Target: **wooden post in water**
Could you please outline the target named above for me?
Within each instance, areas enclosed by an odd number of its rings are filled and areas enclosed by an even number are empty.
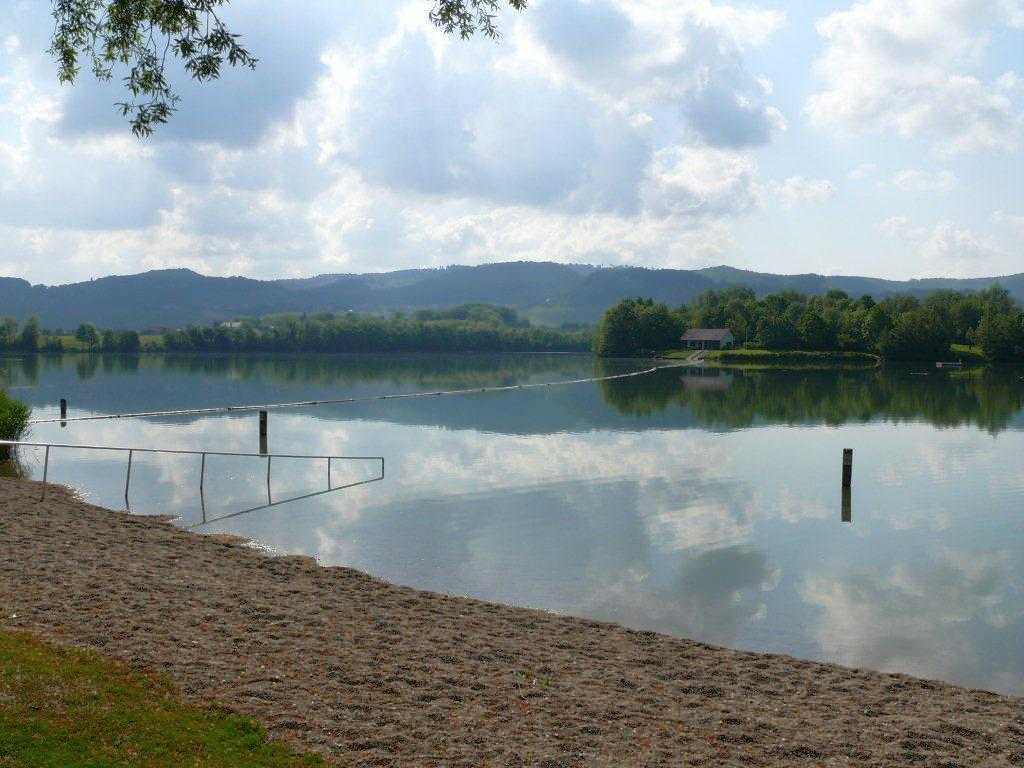
[[[61,398],[59,403],[60,409],[61,427],[64,428],[66,427],[67,409],[67,401],[65,398]]]
[[[848,449],[843,449],[842,472],[842,488],[850,488],[852,483],[853,449],[846,448]]]
[[[847,523],[852,522],[852,498],[851,489],[848,487],[842,487],[842,494],[841,521]]]
[[[268,412],[265,410],[259,410],[259,450],[260,454],[268,454]]]

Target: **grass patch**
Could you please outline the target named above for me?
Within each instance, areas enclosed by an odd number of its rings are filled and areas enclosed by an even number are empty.
[[[88,352],[99,353],[103,351],[97,347],[89,348],[80,341],[73,335],[68,334],[57,336],[46,336],[41,339],[41,344],[45,344],[49,339],[55,339],[59,341],[64,352]],[[140,334],[140,351],[156,351],[160,350],[162,343],[162,335]]]
[[[951,361],[961,361],[966,365],[983,365],[987,362],[980,346],[957,344],[951,345]]]
[[[734,363],[756,363],[805,364],[815,365],[823,363],[873,365],[879,361],[878,355],[862,352],[839,351],[776,350],[758,349],[735,349],[731,350],[712,351],[707,354],[707,359],[725,364]]]
[[[25,430],[31,411],[29,407],[23,403],[10,397],[6,392],[0,390],[0,439],[7,440],[17,440]]]
[[[792,366],[873,366],[878,364],[880,358],[872,353],[840,351],[773,350],[741,348],[728,350],[710,350],[704,353],[704,362],[716,365],[751,365],[764,366],[769,365]],[[693,350],[671,350],[661,354],[660,357],[671,359],[685,359],[693,354]]]
[[[327,766],[319,756],[297,754],[283,744],[268,740],[266,733],[254,720],[215,708],[193,706],[183,702],[173,685],[164,677],[139,673],[126,665],[89,652],[52,646],[20,632],[0,631],[0,766],[26,768],[111,768],[123,766],[146,768],[199,767],[304,768]]]

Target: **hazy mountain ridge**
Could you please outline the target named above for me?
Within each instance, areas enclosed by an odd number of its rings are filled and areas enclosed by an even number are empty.
[[[782,275],[746,271],[724,266],[695,270],[655,269],[560,264],[547,262],[512,262],[486,265],[404,270],[386,273],[321,275],[309,278],[264,281],[241,277],[207,277],[186,269],[157,270],[135,275],[107,277],[59,286],[33,285],[19,278],[0,278],[0,315],[23,319],[37,314],[45,328],[71,328],[84,321],[117,329],[190,326],[277,312],[385,312],[447,307],[474,301],[516,307],[540,323],[595,322],[609,305],[628,296],[646,296],[675,305],[689,300],[705,290],[745,284],[759,295],[785,290],[815,294],[838,288],[856,296],[868,293],[880,298],[897,292],[923,295],[939,289],[978,290],[998,282],[1024,304],[1024,274],[966,279],[944,278],[898,281],[856,276]]]

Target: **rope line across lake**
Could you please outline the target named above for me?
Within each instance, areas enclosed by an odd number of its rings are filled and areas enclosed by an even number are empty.
[[[219,406],[203,408],[110,414],[29,420],[28,424],[40,424],[120,419],[241,412],[340,404],[349,404],[378,401],[509,391],[615,380],[648,375],[662,369],[686,367],[686,362],[669,365],[655,366],[644,370],[606,376],[538,383],[439,391],[357,397],[264,404]]]

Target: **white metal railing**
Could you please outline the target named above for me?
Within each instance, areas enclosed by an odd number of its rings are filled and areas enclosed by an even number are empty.
[[[126,508],[130,511],[130,488],[134,453],[143,453],[200,456],[199,494],[203,515],[203,525],[207,522],[205,504],[205,480],[207,456],[266,458],[267,503],[216,518],[219,520],[356,486],[384,480],[384,456],[359,456],[253,453],[106,446],[0,440],[0,447],[16,448],[29,447],[44,449],[42,488],[40,501],[45,500],[50,454],[52,449],[90,450],[128,453],[124,496]],[[276,501],[272,499],[271,480],[271,463],[273,458],[283,459],[326,460],[327,487],[323,490]],[[379,462],[379,474],[371,478],[341,485],[332,485],[332,465],[334,461],[370,461]]]

